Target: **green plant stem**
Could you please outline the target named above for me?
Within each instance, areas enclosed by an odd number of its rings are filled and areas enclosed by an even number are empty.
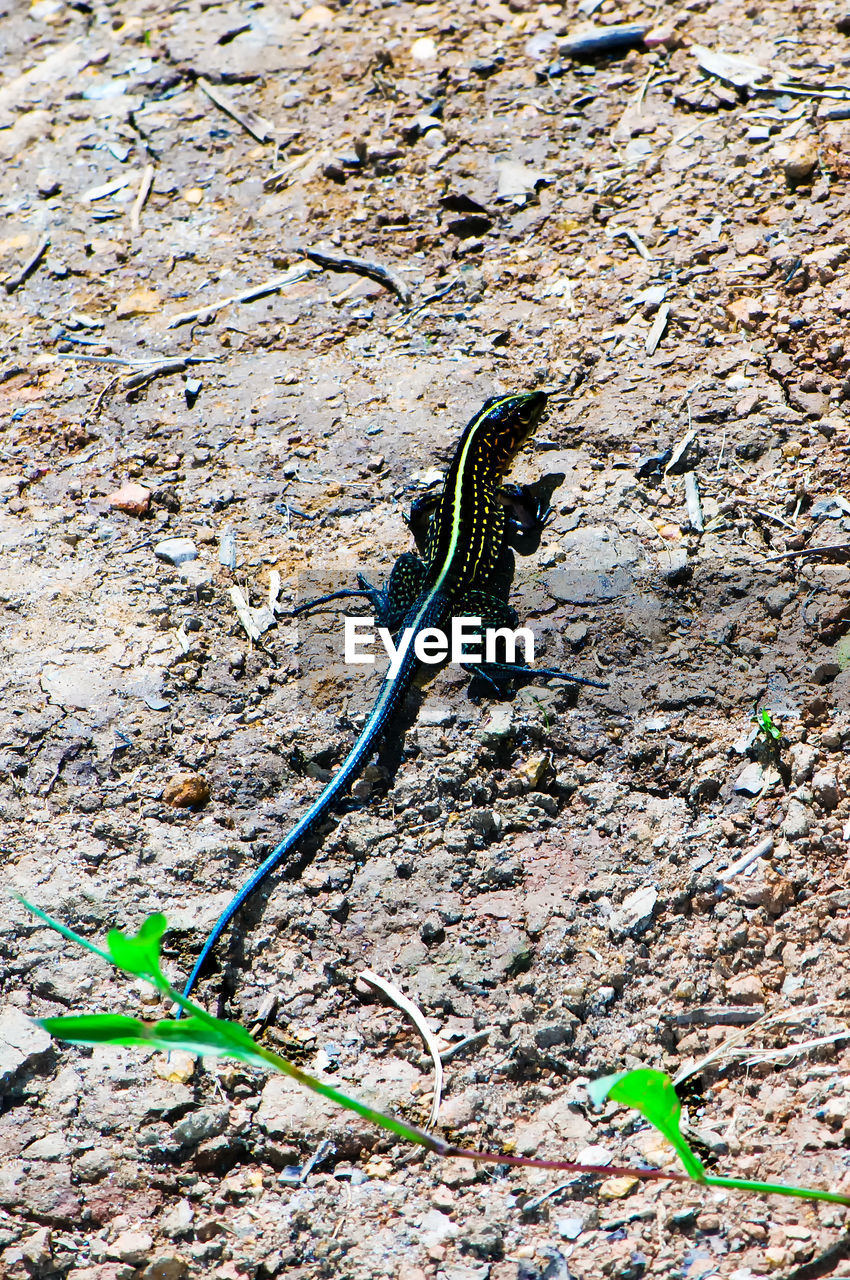
[[[176,991],[161,972],[158,959],[158,933],[156,938],[157,954],[152,972],[148,968],[148,956],[142,952],[143,969],[134,968],[126,953],[128,945],[138,944],[145,930],[145,925],[134,940],[117,933],[116,943],[121,940],[123,961],[99,948],[22,898],[23,905],[34,915],[67,939],[94,953],[114,967],[135,973],[199,1022],[214,1031],[218,1037],[217,1052],[229,1041],[230,1056],[265,1065],[368,1122],[443,1158],[456,1158],[513,1167],[528,1167],[600,1177],[632,1177],[646,1181],[684,1182],[727,1189],[824,1201],[850,1207],[850,1196],[816,1189],[705,1175],[697,1160],[695,1172],[683,1173],[643,1167],[586,1165],[568,1161],[541,1159],[459,1147],[444,1141],[426,1131],[359,1102],[303,1071],[278,1054],[259,1045],[240,1025],[220,1020]],[[670,1123],[659,1124],[647,1115],[656,1128],[670,1135]],[[678,1107],[676,1103],[675,1127],[678,1132]],[[163,917],[158,930],[166,927]],[[685,1152],[692,1155],[682,1139]],[[178,1025],[166,1021],[163,1026]],[[60,1039],[62,1032],[52,1031]],[[195,1049],[201,1057],[204,1049]],[[621,1084],[626,1076],[616,1078]],[[64,1021],[47,1019],[47,1023]]]
[[[776,1184],[724,1177],[706,1176],[703,1181],[705,1185],[752,1192],[760,1194],[771,1194],[830,1202],[850,1207],[850,1195],[831,1192],[785,1184]]]
[[[115,962],[112,956],[69,928],[53,918],[21,896],[19,900],[24,907],[35,916],[61,935],[66,939],[97,955],[114,968]]]
[[[445,1142],[423,1130],[362,1104],[304,1072],[274,1052],[257,1046],[257,1054],[273,1068],[345,1109],[352,1111],[367,1120],[441,1157],[457,1158],[516,1167],[529,1167],[605,1177],[627,1176],[649,1181],[666,1181],[685,1182],[754,1192],[828,1201],[850,1207],[850,1196],[814,1189],[720,1177],[691,1178],[688,1174],[640,1167],[584,1165],[566,1161],[541,1159],[459,1147]]]

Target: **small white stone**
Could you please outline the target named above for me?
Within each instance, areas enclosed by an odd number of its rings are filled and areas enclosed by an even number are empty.
[[[154,553],[157,558],[173,565],[177,566],[197,558],[198,550],[192,539],[183,537],[166,538],[155,545]]]
[[[614,937],[624,937],[630,934],[637,935],[648,927],[652,919],[658,896],[655,886],[644,886],[627,895],[618,909],[613,912],[608,923],[609,929]]]

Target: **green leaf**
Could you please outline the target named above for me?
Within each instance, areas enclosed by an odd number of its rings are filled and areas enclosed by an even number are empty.
[[[774,742],[778,743],[781,738],[781,730],[773,721],[770,711],[766,708],[761,708],[754,711],[752,719],[758,726],[759,731]]]
[[[156,1048],[167,1051],[182,1049],[203,1056],[226,1056],[267,1068],[268,1064],[252,1039],[239,1025],[215,1019],[215,1026],[194,1017],[178,1020],[166,1019],[155,1022],[146,1022],[140,1019],[109,1014],[42,1019],[39,1024],[55,1038],[81,1044],[107,1044]]]
[[[56,1039],[82,1044],[105,1044],[133,1045],[145,1042],[145,1023],[139,1019],[114,1014],[96,1014],[39,1019],[37,1023]]]
[[[142,1045],[165,1050],[183,1049],[201,1056],[230,1057],[268,1069],[267,1057],[249,1034],[238,1024],[218,1019],[190,1017],[178,1020],[166,1019],[153,1022],[110,1014],[42,1019],[39,1024],[56,1038],[77,1043],[94,1044]]]
[[[638,1110],[674,1147],[690,1177],[702,1182],[706,1174],[702,1163],[689,1146],[680,1130],[681,1106],[670,1077],[664,1072],[645,1068],[599,1078],[588,1085],[588,1091],[595,1105],[599,1105],[607,1098]]]
[[[161,913],[155,913],[148,917],[133,938],[119,930],[110,930],[107,936],[107,942],[112,960],[117,967],[136,976],[147,979],[163,990],[168,985],[160,966],[160,941],[167,928],[166,917]]]
[[[193,1017],[176,1020],[164,1020],[154,1024],[150,1031],[150,1039],[154,1039],[159,1047],[168,1050],[181,1049],[203,1056],[230,1057],[268,1070],[269,1064],[254,1041],[238,1024],[217,1020],[215,1024]]]

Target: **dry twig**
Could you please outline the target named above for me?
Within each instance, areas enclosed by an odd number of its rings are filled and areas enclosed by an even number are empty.
[[[765,1061],[765,1056],[780,1059],[807,1051],[824,1043],[833,1043],[836,1039],[850,1038],[850,1030],[845,1029],[825,1037],[794,1043],[780,1049],[756,1049],[750,1044],[745,1043],[757,1029],[765,1030],[783,1023],[808,1021],[816,1015],[827,1012],[832,1006],[828,1003],[797,1009],[784,1009],[765,1014],[749,1027],[744,1027],[730,1036],[701,1059],[689,1065],[685,1063],[674,1076],[673,1081],[675,1086],[689,1078],[700,1074],[710,1065],[716,1062],[742,1059],[746,1061]]]
[[[24,283],[40,263],[50,244],[49,237],[43,236],[34,251],[29,258],[15,275],[8,278],[4,283],[4,287],[7,294],[11,294]]]
[[[140,233],[140,216],[153,184],[154,174],[154,166],[148,163],[143,172],[139,189],[132,207],[130,217],[130,224],[131,234],[135,236]]]
[[[409,305],[412,299],[412,293],[406,281],[394,270],[374,261],[343,255],[334,255],[321,250],[307,249],[304,254],[313,262],[326,269],[341,272],[350,272],[362,275],[374,280],[396,294],[404,306]]]
[[[765,558],[769,561],[778,561],[807,555],[840,553],[845,554],[850,553],[850,542],[842,542],[840,543],[811,546],[779,553]]]
[[[443,1079],[443,1068],[439,1046],[420,1009],[396,986],[369,970],[363,970],[357,976],[366,983],[380,991],[394,1004],[406,1014],[419,1032],[434,1063],[434,1084],[433,1101],[427,1127],[432,1128],[436,1123],[440,1107]]]
[[[238,123],[259,142],[264,143],[271,140],[274,134],[274,126],[268,121],[250,110],[240,108],[227,93],[220,88],[214,86],[203,77],[198,77],[196,84],[210,100]]]
[[[195,321],[210,320],[224,307],[237,303],[247,303],[275,293],[288,286],[307,278],[313,274],[313,268],[302,265],[268,281],[245,290],[238,294],[228,296],[215,302],[199,306],[171,317],[166,327],[170,329]]]

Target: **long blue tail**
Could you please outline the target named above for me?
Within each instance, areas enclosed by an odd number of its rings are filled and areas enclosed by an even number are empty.
[[[299,840],[325,816],[345,792],[375,748],[387,722],[394,713],[410,687],[418,665],[413,643],[410,643],[396,677],[385,683],[365,724],[349,754],[337,773],[301,818],[245,882],[219,918],[204,945],[184,989],[183,996],[188,999],[201,972],[222,934],[236,913],[267,878],[287,857]]]

